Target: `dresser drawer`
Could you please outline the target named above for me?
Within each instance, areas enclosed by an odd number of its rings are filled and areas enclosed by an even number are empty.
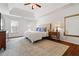
[[[4,48],[5,50],[6,46],[6,31],[2,31],[1,33],[0,31],[0,48]]]

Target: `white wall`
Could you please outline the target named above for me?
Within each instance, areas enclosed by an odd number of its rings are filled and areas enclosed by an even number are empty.
[[[79,13],[79,4],[70,4],[68,5],[67,5],[63,7],[49,13],[45,15],[38,18],[40,20],[36,23],[39,24],[51,23],[54,24],[59,24],[63,27],[61,28],[64,29],[64,17],[67,16]],[[79,44],[79,38],[77,37],[64,36],[63,33],[64,31],[62,29],[61,34],[62,32],[61,39],[62,40],[73,43],[78,44]]]
[[[35,24],[36,22],[37,21],[28,20],[30,19],[25,19],[22,17],[17,17],[9,15],[3,15],[3,19],[5,20],[5,24],[4,22],[5,26],[4,24],[6,30],[9,32],[9,37],[18,36],[23,36],[24,32],[28,30],[28,25]],[[17,31],[18,29],[18,33],[15,34],[11,33],[11,20],[17,21],[19,24]],[[31,28],[33,28],[32,25]]]

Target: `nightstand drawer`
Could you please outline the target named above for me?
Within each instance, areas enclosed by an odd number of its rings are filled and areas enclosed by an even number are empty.
[[[59,33],[55,32],[49,32],[49,35],[57,35]]]

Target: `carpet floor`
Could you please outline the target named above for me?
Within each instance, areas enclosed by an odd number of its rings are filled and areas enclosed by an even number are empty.
[[[9,40],[7,44],[7,47],[5,51],[3,50],[0,51],[0,56],[62,56],[66,51],[69,47],[69,46],[62,44],[52,41],[46,39],[44,40],[39,41],[35,43],[28,42],[30,41],[24,38],[25,37],[21,37],[19,38],[14,38]]]

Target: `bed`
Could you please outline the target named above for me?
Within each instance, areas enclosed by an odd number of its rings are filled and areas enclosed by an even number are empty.
[[[25,37],[29,39],[33,44],[34,41],[41,40],[42,40],[43,37],[47,37],[48,36],[48,32],[44,32],[32,31],[26,31],[24,34]]]

